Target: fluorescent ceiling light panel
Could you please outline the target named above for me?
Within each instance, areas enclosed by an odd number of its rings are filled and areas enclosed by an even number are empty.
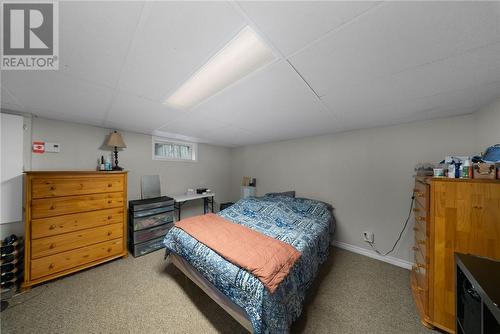
[[[193,107],[197,105],[206,99],[274,60],[275,57],[272,51],[248,25],[243,29],[227,44],[164,102],[177,109],[185,109]]]

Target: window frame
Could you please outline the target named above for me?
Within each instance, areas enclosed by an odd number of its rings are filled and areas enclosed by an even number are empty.
[[[198,144],[195,142],[182,141],[178,140],[174,140],[167,138],[152,136],[152,160],[163,161],[187,162],[198,162]],[[173,158],[157,156],[155,153],[155,143],[165,144],[169,144],[189,146],[191,147],[192,155],[195,158],[189,159],[185,159]]]

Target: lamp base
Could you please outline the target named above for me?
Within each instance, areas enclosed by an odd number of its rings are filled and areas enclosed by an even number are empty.
[[[119,166],[115,166],[111,169],[114,171],[121,171],[125,168]]]

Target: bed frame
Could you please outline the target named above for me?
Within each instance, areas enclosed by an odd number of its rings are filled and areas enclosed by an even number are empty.
[[[165,254],[165,258],[170,258],[171,262],[193,282],[198,286],[212,299],[247,330],[251,333],[253,333],[253,328],[248,316],[244,310],[232,301],[215,287],[215,286],[201,275],[197,270],[181,257],[174,253]]]

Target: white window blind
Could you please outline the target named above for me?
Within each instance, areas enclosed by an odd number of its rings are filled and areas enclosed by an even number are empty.
[[[171,141],[167,139],[157,138],[153,138],[153,159],[156,160],[186,161],[197,161],[197,144],[195,143],[187,142]]]

